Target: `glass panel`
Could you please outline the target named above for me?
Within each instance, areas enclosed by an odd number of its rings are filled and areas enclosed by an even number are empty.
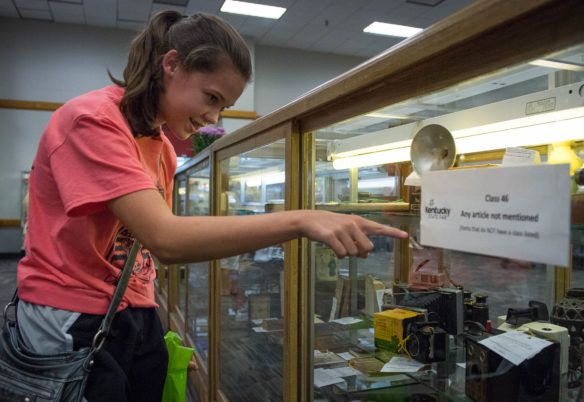
[[[429,247],[420,244],[420,180],[411,175],[410,146],[413,136],[424,126],[436,123],[447,128],[455,139],[457,152],[453,169],[501,165],[505,147],[522,147],[537,151],[542,163],[550,162],[571,163],[572,173],[581,166],[584,145],[584,46],[579,47],[444,90],[397,104],[323,128],[316,133],[316,159],[313,195],[316,209],[355,214],[408,231],[411,239],[400,241],[370,236],[375,248],[368,259],[347,258],[340,260],[324,244],[311,244],[311,268],[315,275],[315,314],[319,318],[314,326],[314,400],[385,400],[392,395],[424,395],[441,400],[496,400],[494,392],[505,391],[509,400],[579,400],[581,377],[580,346],[584,338],[584,322],[579,314],[584,312],[584,291],[567,289],[584,287],[584,220],[580,214],[583,187],[573,181],[571,231],[572,266],[566,268],[528,261]],[[478,340],[539,320],[545,321],[546,338],[557,341],[547,356],[543,351],[519,369],[508,363],[508,371],[515,374],[493,375],[503,358],[479,345]],[[533,133],[519,138],[520,127],[557,122],[577,122],[578,130],[547,128],[546,136],[538,137]],[[382,372],[381,368],[394,357],[404,357],[420,364],[418,371],[409,373],[404,367]],[[548,376],[527,385],[523,382],[536,374]],[[322,381],[327,377],[337,377],[333,384]]]
[[[282,246],[276,246],[221,260],[221,366],[219,387],[228,400],[273,401],[282,400],[283,322],[283,307],[281,301],[283,289],[284,252]],[[272,212],[284,209],[285,172],[284,139],[222,161],[222,215],[252,215]]]
[[[187,209],[190,202],[189,197],[190,186],[188,184],[188,179],[187,174],[181,174],[179,179],[177,193],[177,201],[176,206],[177,210],[177,214],[183,216],[187,215]],[[183,316],[186,320],[186,299],[187,295],[186,288],[186,275],[187,267],[184,265],[177,265],[179,282],[178,287],[178,307]]]
[[[195,345],[195,348],[205,363],[208,363],[208,330],[209,308],[209,262],[201,262],[188,265],[186,272],[188,280],[188,310],[185,315],[185,319],[187,323],[187,330]],[[193,216],[210,216],[210,203],[209,199],[210,191],[210,168],[207,160],[188,170],[188,191],[187,214]]]
[[[186,201],[186,176],[183,174],[179,174],[175,176],[175,181],[173,197],[173,207],[175,215],[185,215]],[[168,278],[169,270],[167,265],[159,263],[156,264],[157,274],[157,285],[162,287],[168,296],[168,285],[169,281]]]
[[[184,216],[186,215],[187,197],[187,181],[185,175],[180,175],[178,180],[178,184],[175,195],[175,211],[177,215]]]

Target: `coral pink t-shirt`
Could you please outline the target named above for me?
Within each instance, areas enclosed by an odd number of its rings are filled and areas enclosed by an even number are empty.
[[[125,89],[115,86],[109,86],[72,99],[55,111],[41,138],[30,176],[28,230],[25,242],[26,255],[18,264],[18,283],[19,297],[25,301],[67,310],[93,314],[104,314],[107,310],[118,279],[132,244],[133,236],[108,209],[107,202],[118,197],[144,189],[158,189],[171,207],[173,177],[176,167],[176,156],[171,144],[162,132],[157,138],[145,137],[134,138],[127,122],[119,110],[119,104]],[[142,247],[133,268],[133,272],[120,309],[127,307],[155,307],[154,292],[155,266],[149,251]]]

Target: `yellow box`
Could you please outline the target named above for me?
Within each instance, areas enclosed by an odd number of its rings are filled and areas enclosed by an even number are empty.
[[[388,349],[395,352],[398,352],[398,344],[407,336],[408,324],[423,319],[423,314],[420,313],[396,308],[396,309],[387,310],[380,312],[374,314],[374,330],[375,346],[381,348]]]

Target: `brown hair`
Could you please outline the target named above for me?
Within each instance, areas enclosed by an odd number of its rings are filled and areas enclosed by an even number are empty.
[[[127,64],[123,73],[123,80],[119,80],[109,74],[111,81],[126,89],[120,104],[120,110],[128,121],[134,136],[155,136],[160,133],[153,126],[158,113],[159,96],[163,88],[162,58],[171,49],[176,49],[183,69],[188,72],[216,72],[228,59],[247,82],[252,74],[250,53],[242,37],[227,23],[218,17],[201,13],[187,17],[175,11],[161,11],[154,15],[146,28],[132,41]]]

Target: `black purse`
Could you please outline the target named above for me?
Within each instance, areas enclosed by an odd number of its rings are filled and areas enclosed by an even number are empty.
[[[104,344],[114,317],[125,292],[129,280],[139,247],[139,242],[135,240],[117,285],[108,310],[94,338],[91,346],[74,351],[64,353],[48,355],[40,354],[29,350],[22,342],[18,334],[18,326],[16,320],[8,319],[8,312],[11,307],[15,307],[18,300],[17,293],[5,308],[4,313],[4,324],[0,338],[0,402],[25,401],[64,401],[81,402],[89,374],[94,362],[94,355]]]

